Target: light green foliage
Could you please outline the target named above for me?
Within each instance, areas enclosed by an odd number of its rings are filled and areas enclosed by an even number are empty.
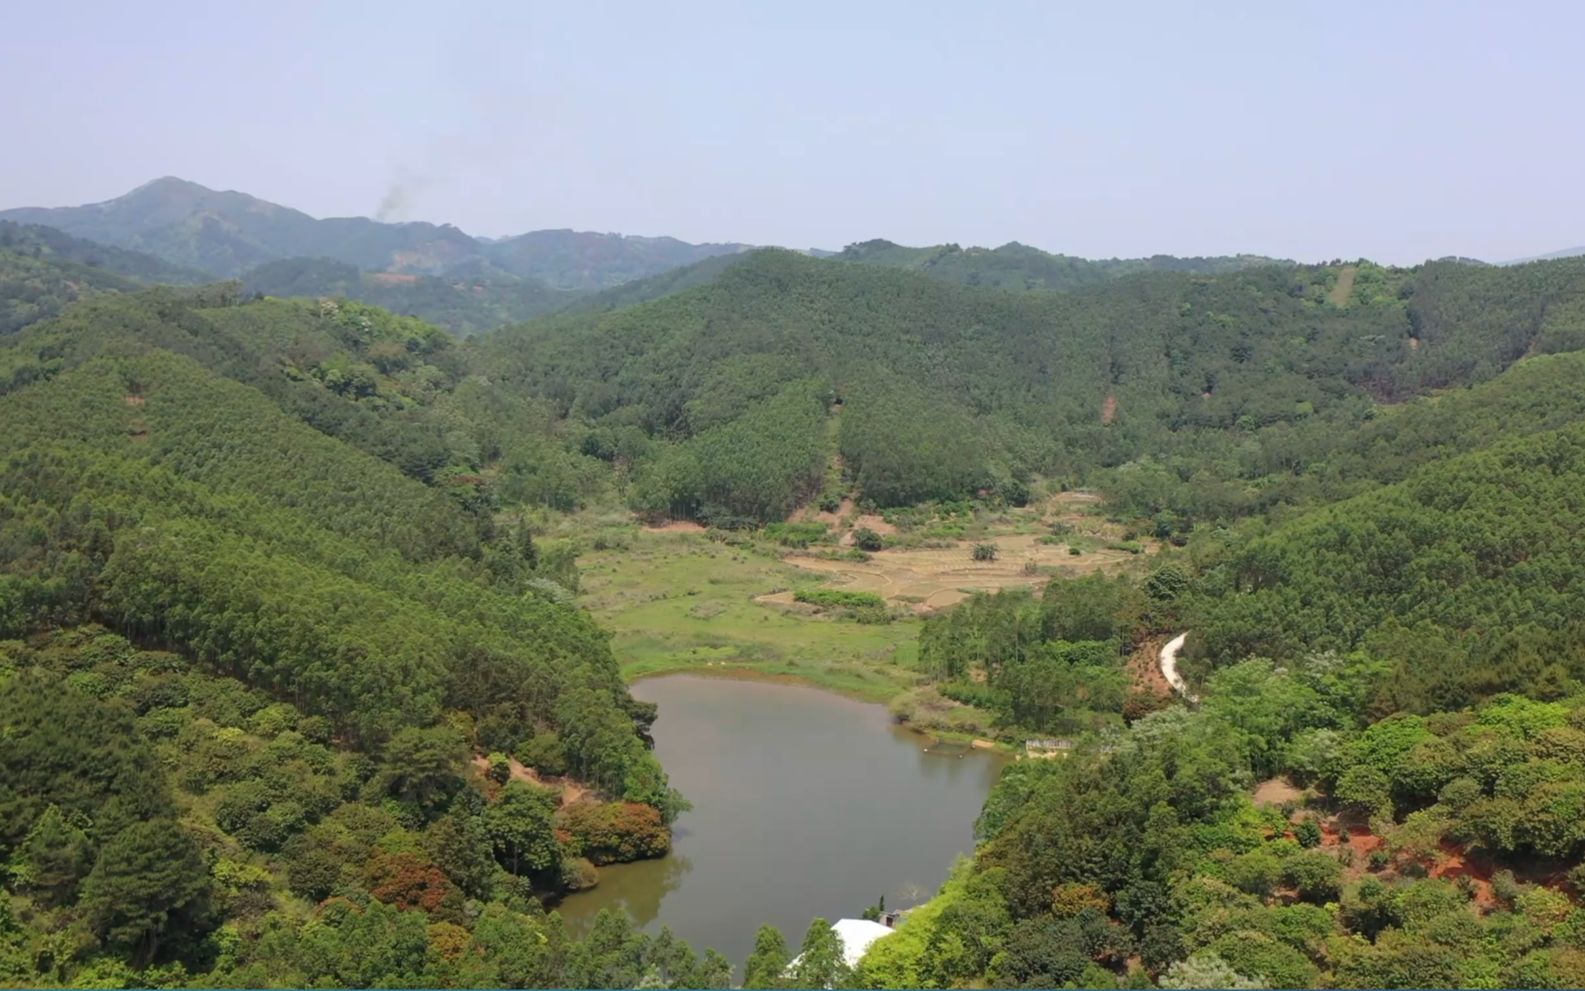
[[[1178,989],[1221,988],[1228,989],[1262,989],[1270,986],[1262,980],[1248,977],[1235,970],[1232,965],[1214,953],[1204,952],[1174,963],[1161,980],[1160,987]]]
[[[784,937],[779,930],[766,924],[758,929],[753,949],[745,964],[744,987],[751,989],[765,989],[785,986],[785,972],[790,958]]]

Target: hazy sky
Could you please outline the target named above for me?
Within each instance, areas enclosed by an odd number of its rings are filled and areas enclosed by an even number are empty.
[[[1364,256],[1400,263],[1454,253],[1500,260],[1585,243],[1585,3],[1218,3],[808,2],[788,3],[402,2],[76,3],[13,4],[0,31],[0,207],[102,201],[164,173],[250,193],[320,215],[375,214],[388,196],[391,218],[447,221],[484,236],[555,226],[832,249],[863,238],[993,245],[1013,240],[1084,256],[1253,252],[1307,259]]]

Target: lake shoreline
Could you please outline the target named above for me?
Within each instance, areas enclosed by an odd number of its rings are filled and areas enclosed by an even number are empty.
[[[629,686],[653,679],[690,675],[728,680],[805,687],[827,692],[850,700],[867,704],[887,705],[906,694],[907,689],[882,696],[848,688],[840,683],[783,669],[768,670],[741,664],[706,662],[703,666],[690,665],[642,671],[633,677],[624,672],[624,678]],[[961,744],[974,750],[1013,756],[1019,751],[1017,747],[1005,741],[988,739],[973,733],[927,728],[892,715],[894,725],[934,744],[945,743]]]
[[[653,730],[658,755],[677,788],[694,804],[675,825],[672,851],[666,857],[602,867],[596,887],[564,896],[554,905],[572,932],[582,931],[602,908],[626,911],[642,929],[666,926],[696,947],[713,946],[735,960],[744,959],[760,924],[774,924],[795,942],[815,917],[856,917],[883,896],[889,906],[902,907],[927,901],[946,878],[954,861],[974,850],[973,826],[1009,755],[964,743],[943,754],[929,752],[937,741],[893,720],[885,707],[783,676],[724,666],[638,679],[634,696],[660,706]]]

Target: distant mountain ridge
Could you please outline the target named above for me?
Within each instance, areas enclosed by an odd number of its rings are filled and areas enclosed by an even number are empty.
[[[610,310],[711,283],[759,248],[739,242],[693,244],[676,238],[554,229],[497,238],[473,237],[451,224],[385,222],[364,217],[321,218],[244,193],[218,190],[168,175],[105,202],[58,208],[25,207],[0,211],[0,223],[15,233],[27,229],[36,260],[13,262],[16,278],[50,286],[48,307],[32,307],[9,322],[16,326],[57,310],[85,287],[117,291],[104,277],[89,281],[67,277],[62,264],[88,265],[141,282],[192,284],[212,279],[241,279],[247,291],[279,296],[347,296],[428,320],[465,335],[563,310]],[[1099,285],[1130,274],[1169,272],[1209,275],[1289,262],[1257,255],[1093,260],[1048,252],[1012,241],[995,249],[946,244],[916,248],[876,239],[850,245],[840,253],[813,249],[800,252],[811,257],[918,272],[942,282],[1012,291],[1065,291]],[[44,247],[46,241],[74,248]]]
[[[1585,255],[1585,245],[1562,249],[1544,254],[1508,260],[1499,264],[1509,265],[1522,264],[1531,262],[1557,260]]]
[[[109,201],[72,207],[27,207],[0,211],[0,220],[47,225],[75,236],[150,254],[167,262],[218,277],[234,277],[265,264],[290,258],[327,258],[373,272],[494,278],[510,277],[539,280],[552,289],[602,289],[723,254],[735,254],[752,247],[744,244],[692,244],[672,238],[550,230],[491,240],[474,238],[452,225],[423,222],[386,223],[363,217],[320,218],[237,191],[217,191],[177,177],[162,177]]]

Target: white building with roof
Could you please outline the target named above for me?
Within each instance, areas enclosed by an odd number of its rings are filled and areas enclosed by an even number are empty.
[[[882,937],[893,932],[893,929],[878,922],[862,919],[845,918],[839,920],[831,925],[831,929],[837,934],[842,943],[844,963],[851,969],[856,966],[873,943]],[[801,954],[789,962],[787,969],[789,973],[800,962]]]

